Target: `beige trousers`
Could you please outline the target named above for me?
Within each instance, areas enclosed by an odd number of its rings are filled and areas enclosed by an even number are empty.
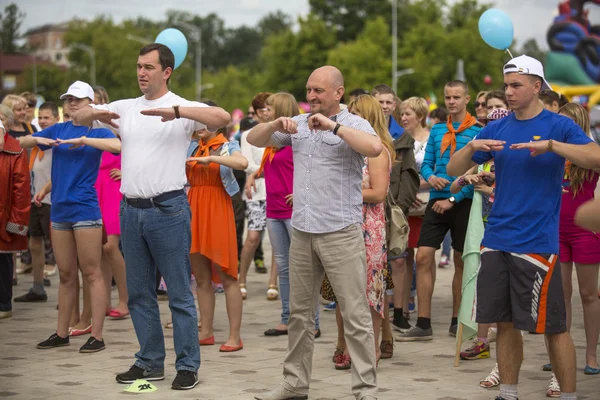
[[[284,361],[284,388],[299,394],[308,394],[311,375],[314,344],[315,312],[325,271],[336,295],[344,323],[345,339],[352,362],[352,391],[356,399],[377,398],[376,365],[372,319],[366,295],[366,256],[362,228],[358,223],[336,232],[320,234],[307,233],[294,229],[291,242],[289,271],[290,285],[290,316],[288,324],[288,352]]]

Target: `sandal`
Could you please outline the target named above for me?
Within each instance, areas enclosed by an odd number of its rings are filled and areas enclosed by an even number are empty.
[[[267,293],[267,300],[272,301],[277,300],[279,297],[278,287],[275,285],[269,285],[269,287]]]
[[[394,345],[393,344],[393,338],[392,336],[390,341],[386,340],[382,340],[380,346],[381,355],[380,359],[387,359],[392,358],[393,354]]]
[[[332,358],[332,360],[334,364],[336,363],[338,358],[343,355],[345,349],[343,348],[336,347],[334,354]]]
[[[546,393],[546,397],[555,398],[560,398],[561,396],[561,391],[560,386],[553,372],[552,376],[548,389]]]
[[[490,374],[483,380],[480,381],[480,387],[488,389],[491,388],[496,387],[500,384],[499,377],[499,373],[498,364],[496,363]]]
[[[242,298],[244,301],[247,297],[247,293],[246,284],[239,284],[241,293],[242,294]]]
[[[347,370],[351,368],[351,360],[349,354],[344,353],[336,360],[335,367],[336,370]]]

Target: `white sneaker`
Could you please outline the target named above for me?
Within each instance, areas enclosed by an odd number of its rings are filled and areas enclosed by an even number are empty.
[[[495,342],[497,338],[497,329],[492,327],[491,326],[488,330],[488,332],[487,337],[489,342]]]
[[[24,274],[32,270],[32,265],[28,264],[19,263],[19,267],[17,267],[16,272],[18,274]]]
[[[46,277],[50,277],[56,275],[57,271],[57,266],[55,265],[45,265],[44,270],[44,276]]]
[[[278,388],[270,392],[254,396],[255,400],[303,400],[308,399],[308,396],[295,393],[288,390],[281,386],[278,387]]]

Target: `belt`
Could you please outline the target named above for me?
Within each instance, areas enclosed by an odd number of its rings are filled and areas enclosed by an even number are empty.
[[[161,202],[167,201],[178,196],[185,194],[184,189],[179,189],[181,190],[177,190],[163,193],[155,197],[147,199],[145,198],[130,198],[124,197],[125,202],[129,205],[136,208],[152,208],[157,206],[161,206]]]

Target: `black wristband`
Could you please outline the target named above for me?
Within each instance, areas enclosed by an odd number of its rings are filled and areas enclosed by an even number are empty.
[[[337,133],[341,126],[339,123],[337,123],[333,131],[332,131],[334,135],[337,135]]]

